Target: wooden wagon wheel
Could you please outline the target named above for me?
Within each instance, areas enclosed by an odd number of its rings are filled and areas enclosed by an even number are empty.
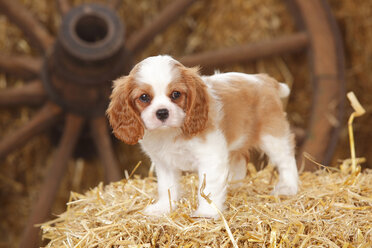
[[[110,133],[104,113],[111,87],[111,80],[129,71],[133,64],[132,59],[149,44],[154,37],[177,19],[195,0],[175,0],[163,10],[153,22],[139,30],[125,40],[123,25],[113,10],[121,4],[119,0],[110,1],[106,7],[96,4],[85,4],[72,8],[67,0],[57,0],[60,13],[63,17],[58,37],[52,37],[26,8],[14,0],[0,0],[0,11],[21,28],[32,44],[38,48],[43,56],[37,57],[0,55],[0,70],[19,77],[34,78],[20,89],[7,89],[0,91],[0,107],[8,107],[20,105],[43,105],[31,121],[12,134],[5,137],[0,141],[0,160],[4,157],[56,123],[59,118],[65,116],[65,127],[50,168],[22,238],[21,247],[34,247],[38,241],[38,230],[33,225],[44,221],[48,218],[55,195],[84,123],[89,122],[91,129],[91,134],[105,169],[105,177],[107,181],[115,181],[120,179],[117,162],[110,139]],[[307,51],[311,67],[311,78],[315,88],[311,118],[306,139],[300,150],[308,152],[326,165],[330,161],[338,138],[339,128],[331,125],[328,116],[335,116],[338,120],[342,120],[344,88],[344,65],[342,48],[337,27],[325,0],[285,0],[294,16],[299,28],[297,33],[268,41],[186,56],[178,59],[187,66],[200,65],[204,67],[213,67],[237,62],[241,63],[266,57],[276,55]],[[338,108],[329,108],[330,103],[337,104]],[[312,170],[311,164],[307,164],[305,169]]]

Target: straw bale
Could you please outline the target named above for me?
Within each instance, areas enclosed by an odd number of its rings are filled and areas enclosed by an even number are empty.
[[[319,170],[314,173],[306,172],[302,174],[300,192],[295,197],[274,197],[269,194],[277,177],[273,167],[269,166],[258,172],[251,168],[251,175],[242,181],[232,183],[229,188],[227,202],[228,209],[223,214],[227,221],[228,228],[221,221],[202,218],[191,218],[190,216],[197,203],[197,190],[198,180],[196,174],[188,174],[182,177],[184,196],[179,202],[172,202],[172,206],[179,206],[169,214],[159,217],[145,216],[142,211],[156,196],[156,179],[152,177],[124,180],[105,186],[102,183],[84,194],[71,193],[70,200],[67,204],[67,210],[56,218],[42,225],[43,238],[50,241],[46,247],[198,247],[232,247],[232,242],[227,233],[227,228],[231,230],[233,238],[240,247],[308,247],[312,245],[320,247],[370,247],[372,243],[372,170],[367,170],[362,173],[350,173],[336,169],[331,171]]]

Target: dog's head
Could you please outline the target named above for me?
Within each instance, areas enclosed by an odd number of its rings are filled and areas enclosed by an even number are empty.
[[[169,56],[156,56],[147,58],[136,65],[129,74],[114,81],[114,88],[111,96],[111,100],[107,112],[111,126],[116,137],[128,144],[135,144],[143,137],[145,129],[150,130],[174,128],[180,128],[185,135],[190,136],[195,135],[206,128],[208,117],[208,97],[206,86],[202,80],[196,68],[187,68],[180,63]]]

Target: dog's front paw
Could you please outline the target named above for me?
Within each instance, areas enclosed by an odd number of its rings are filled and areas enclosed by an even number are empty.
[[[161,215],[169,213],[170,211],[169,202],[159,201],[154,204],[152,204],[146,207],[143,212],[145,215],[154,216],[161,216]]]
[[[201,218],[199,217],[214,219],[219,219],[220,215],[219,217],[218,211],[211,206],[210,205],[206,205],[204,206],[200,206],[196,211],[195,210],[191,216],[192,217]]]
[[[279,176],[279,181],[272,192],[272,195],[296,195],[298,191],[298,184],[299,182],[297,170],[294,164],[293,168],[291,167],[284,170],[282,169]]]
[[[274,195],[296,195],[298,191],[298,184],[297,182],[279,181],[275,187],[271,194]]]

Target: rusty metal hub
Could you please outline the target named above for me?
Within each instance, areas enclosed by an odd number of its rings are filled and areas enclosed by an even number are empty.
[[[42,73],[42,80],[47,93],[53,101],[67,111],[86,116],[98,116],[104,114],[111,89],[111,80],[123,74],[124,69],[128,63],[125,59],[126,57],[124,45],[124,28],[121,21],[113,10],[104,6],[97,4],[84,4],[70,10],[63,18],[61,27],[56,41],[50,54],[45,57]]]

